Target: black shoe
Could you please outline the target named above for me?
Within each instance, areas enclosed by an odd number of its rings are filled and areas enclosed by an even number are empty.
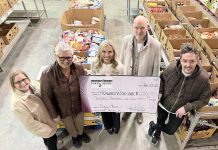
[[[156,136],[155,135],[154,133],[151,138],[151,144],[153,145],[157,145],[159,141],[160,137]]]
[[[107,132],[111,135],[112,135],[114,131],[112,127],[111,129],[108,129]]]
[[[117,134],[119,133],[119,129],[114,128],[114,133]]]
[[[161,131],[159,130],[154,129],[156,130],[152,133],[151,140],[152,141],[150,141],[152,145],[157,145],[160,139]]]
[[[83,133],[82,135],[79,135],[80,139],[85,143],[89,143],[91,140],[91,139],[87,134]]]
[[[123,122],[127,121],[127,120],[131,114],[130,112],[125,112],[122,117],[122,121],[125,121]]]
[[[80,148],[82,146],[82,142],[79,136],[75,137],[77,138],[72,137],[73,144],[76,148]]]
[[[152,120],[149,124],[148,135],[151,136],[152,136],[153,133],[155,129],[155,124]]]

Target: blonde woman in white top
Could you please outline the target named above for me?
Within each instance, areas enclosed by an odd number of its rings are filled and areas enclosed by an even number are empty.
[[[43,138],[45,144],[49,150],[57,150],[57,143],[56,128],[56,124],[52,119],[49,114],[44,104],[41,100],[41,96],[39,86],[39,82],[35,81],[30,81],[30,80],[26,73],[21,70],[14,70],[10,75],[10,79],[11,86],[14,92],[11,103],[11,108],[13,112],[16,117],[26,129],[35,135]]]
[[[123,66],[116,58],[116,53],[111,41],[107,40],[104,40],[100,45],[98,55],[96,60],[92,63],[91,70],[91,74],[94,75],[122,75],[123,73]],[[113,134],[113,133],[117,134],[119,132],[120,126],[120,113],[110,112],[102,112],[102,118],[104,125],[105,129],[107,130],[109,134]]]

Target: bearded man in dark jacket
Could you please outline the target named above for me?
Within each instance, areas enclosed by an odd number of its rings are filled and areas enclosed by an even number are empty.
[[[208,102],[211,96],[211,92],[208,73],[198,64],[199,60],[199,55],[193,45],[189,43],[185,43],[180,47],[181,52],[181,56],[179,60],[169,65],[160,76],[161,80],[159,93],[159,97],[160,101],[157,110],[157,121],[156,125],[152,120],[149,124],[148,134],[151,138],[151,143],[155,145],[157,144],[160,138],[161,131],[162,131],[170,135],[174,134],[175,132],[181,124],[186,113],[200,108],[208,104]]]

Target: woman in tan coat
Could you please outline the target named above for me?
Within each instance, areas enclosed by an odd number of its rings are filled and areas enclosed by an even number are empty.
[[[30,81],[29,77],[26,74],[26,73],[20,70],[15,70],[17,71],[13,71],[10,75],[10,80],[11,86],[14,92],[12,99],[11,106],[13,112],[16,117],[26,129],[35,135],[43,138],[45,144],[48,148],[50,150],[57,150],[57,143],[56,128],[56,124],[51,118],[41,99],[40,91],[38,82]]]

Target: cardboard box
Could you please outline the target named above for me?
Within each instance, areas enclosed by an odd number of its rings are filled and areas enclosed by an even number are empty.
[[[175,61],[180,57],[180,48],[183,43],[192,43],[195,47],[198,50],[196,51],[202,52],[203,50],[197,42],[197,41],[192,38],[184,38],[180,39],[168,39],[166,46],[166,52],[169,58],[169,60],[170,62]]]
[[[188,19],[186,29],[191,33],[189,34],[193,35],[195,29],[202,28],[212,28],[216,26],[208,19],[203,19],[197,20],[199,19],[192,19],[194,20],[189,20]]]
[[[13,38],[13,34],[11,30],[2,30],[4,31],[0,31],[0,36],[2,36],[2,38],[5,44],[7,45],[11,42]]]
[[[155,32],[157,37],[159,38],[157,39],[160,39],[162,30],[166,28],[166,26],[175,25],[179,25],[179,21],[177,20],[178,21],[172,20],[170,21],[157,21],[157,22],[154,29]]]
[[[166,8],[167,8],[164,0],[158,0],[160,1],[154,0],[147,0],[149,1],[144,1],[143,5],[145,10],[147,14],[154,13],[153,11],[157,10],[155,11],[161,11],[158,13],[161,13],[166,12]]]
[[[8,0],[8,2],[11,8],[17,3],[17,0]]]
[[[188,6],[182,6],[178,7],[176,13],[180,12],[184,13],[185,12],[190,12],[197,11],[198,10],[196,6],[190,5]]]
[[[181,6],[176,9],[176,14],[177,18],[181,21],[184,17],[184,13],[193,12],[193,11],[197,11],[199,10],[195,7],[197,6]]]
[[[103,20],[104,18],[101,10],[83,9],[72,9],[70,10],[66,10],[61,19],[61,27],[63,31],[65,30],[69,30],[75,28],[97,28],[102,30],[103,28]],[[101,21],[95,24],[91,24],[91,21],[93,17],[99,18],[100,20]],[[72,24],[74,20],[79,20],[81,21],[83,25],[72,25]]]
[[[163,29],[161,35],[160,41],[165,49],[168,39],[177,39],[186,38],[190,38],[188,39],[192,38],[190,34],[189,35],[188,31],[183,28],[179,29],[172,29],[168,28],[170,29]]]
[[[167,12],[165,13],[151,13],[151,18],[150,23],[153,28],[155,28],[156,23],[159,21],[173,21],[171,20],[177,21],[177,18],[171,13]]]
[[[10,9],[10,6],[7,0],[1,0],[0,2],[0,6],[1,10],[5,11],[4,12],[4,13]]]
[[[169,58],[169,61],[172,62],[178,60],[175,58],[180,56],[180,48],[183,43],[194,43],[194,39],[190,38],[189,39],[187,38],[185,39],[169,39],[167,43],[166,50],[166,52]]]
[[[196,131],[198,132],[193,131],[191,135],[190,139],[194,139],[207,138],[211,137],[216,130],[216,128],[211,128],[207,130]],[[185,138],[188,132],[185,128],[184,125],[181,125],[178,129],[177,131],[178,135],[179,136],[181,141],[183,141]]]
[[[11,30],[13,34],[13,37],[15,37],[19,31],[18,25],[16,23],[12,23],[8,24],[4,23],[0,25],[0,30]]]
[[[0,18],[4,13],[4,12],[1,8],[0,6]]]
[[[0,51],[2,51],[4,49],[5,45],[4,41],[3,40],[1,36],[0,38]]]
[[[207,16],[202,13],[204,12],[200,11],[194,11],[192,12],[183,12],[184,15],[187,19],[189,17],[197,19],[207,19]]]
[[[218,110],[218,106],[214,106],[212,107],[207,105],[197,110],[197,112],[217,112]],[[216,115],[212,116],[208,116],[207,119],[217,119],[218,117],[218,115],[214,116]]]
[[[172,1],[172,9],[173,13],[176,13],[177,8],[179,7],[186,6],[190,6],[190,0],[176,0]],[[181,5],[182,2],[183,5]]]
[[[197,28],[199,29],[194,29],[193,34],[193,36],[197,41],[201,46],[202,44],[202,42],[203,38],[202,40],[201,35],[203,32],[207,32],[212,33],[216,31],[217,32],[218,32],[218,28]]]
[[[91,5],[86,7],[87,8],[72,8],[73,3],[76,1],[79,1],[77,0],[70,0],[69,4],[68,9],[91,9]],[[100,10],[102,14],[102,16],[101,17],[103,18],[102,22],[103,21],[104,24],[104,12],[103,0],[101,2],[101,7],[94,9],[95,10]],[[79,0],[82,1],[84,0]],[[89,0],[91,1],[93,0]]]

